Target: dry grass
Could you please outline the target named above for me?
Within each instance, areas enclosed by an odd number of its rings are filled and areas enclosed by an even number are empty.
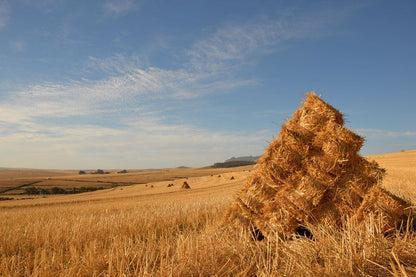
[[[373,156],[369,156],[368,159],[373,159],[377,161],[380,165],[380,166],[388,169],[387,173],[383,181],[383,186],[388,190],[399,196],[416,203],[416,191],[415,187],[416,177],[416,150]]]
[[[371,221],[359,228],[347,224],[346,230],[341,231],[325,225],[308,227],[314,234],[315,240],[303,238],[290,240],[274,239],[254,242],[244,230],[232,231],[226,226],[221,225],[224,212],[233,200],[233,196],[245,181],[249,173],[243,171],[238,173],[221,173],[220,179],[217,175],[155,182],[153,188],[136,185],[76,195],[59,196],[32,200],[6,201],[0,202],[0,276],[256,276],[407,276],[416,276],[416,234],[409,232],[385,237]],[[409,177],[408,190],[415,191],[416,180]],[[181,191],[180,186],[186,180],[193,189]],[[408,160],[402,164],[398,163],[392,170],[398,170],[408,164]],[[397,175],[397,184],[402,182],[401,176]],[[174,187],[167,188],[168,183],[175,183]],[[377,160],[382,165],[383,157]],[[392,176],[391,185],[395,182]]]

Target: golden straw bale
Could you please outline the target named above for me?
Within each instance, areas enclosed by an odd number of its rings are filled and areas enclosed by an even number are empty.
[[[239,222],[248,228],[264,235],[276,232],[282,236],[291,236],[300,227],[309,224],[331,224],[341,228],[348,217],[359,223],[363,222],[367,214],[372,214],[383,220],[382,231],[387,232],[395,228],[410,214],[409,204],[379,188],[384,172],[375,162],[369,162],[358,154],[365,140],[343,126],[344,122],[342,115],[338,110],[326,103],[314,93],[310,93],[303,101],[302,105],[283,126],[277,138],[273,140],[267,148],[265,153],[259,160],[252,175],[247,179],[235,201],[226,214],[227,222]]]
[[[411,210],[409,203],[395,196],[379,187],[373,187],[367,195],[358,210],[354,215],[353,218],[358,221],[362,220],[367,214],[373,214],[383,218],[382,222],[383,224],[382,228],[387,232],[390,232],[401,226],[399,225],[404,223],[408,217],[415,217]]]
[[[309,174],[311,176],[326,186],[332,186],[334,185],[336,180],[337,180],[337,176],[333,175],[331,175],[328,171],[329,168],[330,170],[330,165],[328,165],[328,163],[319,160],[319,157],[313,157],[309,159],[307,164],[305,164],[305,168]]]
[[[306,174],[302,176],[296,189],[302,196],[314,206],[317,206],[321,201],[324,195],[327,190],[326,186],[317,180],[310,176]]]
[[[342,216],[343,216],[337,208],[337,206],[334,202],[330,201],[322,201],[322,203],[315,208],[311,214],[310,219],[308,222],[317,223],[325,225],[329,225],[338,226],[341,224],[342,220]]]
[[[244,203],[245,207],[249,209],[253,212],[258,214],[261,213],[262,209],[264,206],[265,205],[256,198],[253,196],[249,194],[243,194],[245,195],[241,195],[241,196],[239,199]]]
[[[312,147],[311,144],[311,139],[305,138],[301,136],[301,134],[295,131],[285,128],[285,126],[282,126],[282,130],[280,134],[276,144],[281,144],[283,143],[291,148],[296,151],[303,156],[308,155]],[[267,148],[265,155],[268,151],[268,149],[274,149],[272,148]]]
[[[189,184],[185,181],[184,181],[181,187],[183,189],[190,189],[191,188]]]

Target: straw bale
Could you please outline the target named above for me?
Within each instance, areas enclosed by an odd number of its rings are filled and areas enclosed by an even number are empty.
[[[320,182],[312,177],[306,174],[302,176],[299,182],[298,186],[296,190],[308,201],[312,203],[313,206],[317,206],[321,201],[327,189],[325,185]]]
[[[184,189],[190,189],[191,188],[187,182],[185,181],[184,181],[181,188]]]
[[[263,209],[264,205],[263,203],[259,201],[259,199],[250,194],[246,194],[244,195],[243,195],[239,198],[244,205],[243,207],[246,209],[248,209],[252,212],[259,214],[262,212],[262,207]]]
[[[300,134],[294,131],[287,129],[284,124],[282,127],[282,133],[281,131],[279,138],[275,141],[279,142],[279,144],[283,143],[291,148],[296,151],[303,156],[308,155],[311,150],[312,146],[311,147],[311,142],[309,139],[301,137]],[[271,147],[266,150],[266,154],[268,149],[274,149]]]
[[[342,114],[313,93],[307,95],[301,106],[283,126],[277,138],[273,140],[267,148],[265,153],[259,160],[252,174],[242,188],[235,201],[226,214],[227,222],[239,222],[248,228],[267,236],[272,232],[277,232],[283,236],[290,236],[300,227],[308,223],[327,224],[342,227],[346,218],[351,218],[358,223],[363,222],[366,214],[373,214],[383,219],[383,231],[394,229],[409,213],[409,204],[379,188],[384,172],[375,162],[369,162],[358,154],[365,140],[343,126],[344,122]]]
[[[337,209],[337,205],[334,202],[330,201],[322,201],[322,203],[315,208],[311,214],[310,220],[308,222],[316,223],[320,224],[338,226],[341,224],[342,220],[342,216],[343,214]]]

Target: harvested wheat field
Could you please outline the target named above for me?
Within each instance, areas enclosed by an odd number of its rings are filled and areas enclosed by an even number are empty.
[[[355,163],[343,162],[345,166],[337,168],[340,177],[323,175],[323,178],[335,178],[332,187],[322,180],[319,187],[310,177],[301,179],[299,186],[303,186],[306,203],[317,215],[289,209],[291,204],[303,209],[301,199],[293,197],[293,190],[297,190],[295,183],[302,170],[309,169],[308,164],[297,165],[294,177],[290,179],[288,164],[294,167],[299,160],[308,161],[314,156],[302,154],[297,159],[290,148],[275,148],[275,145],[284,145],[284,141],[273,142],[253,171],[248,167],[224,171],[205,171],[206,175],[180,176],[138,184],[123,186],[75,195],[50,196],[36,199],[0,201],[0,276],[416,276],[416,234],[402,217],[414,208],[416,185],[415,167],[416,151],[388,154],[364,158],[356,154],[362,142],[359,136],[331,124],[341,138],[347,133],[357,144],[341,144],[341,150],[330,155],[315,156],[342,159],[352,159]],[[258,202],[264,206],[247,216],[248,209],[235,206],[248,190],[253,199],[249,207]],[[275,186],[270,194],[265,187],[253,188],[253,179],[262,180],[263,184],[270,183],[273,178],[287,186],[281,192]],[[274,168],[266,167],[277,157],[287,157],[286,163],[277,163]],[[279,214],[287,216],[288,227],[276,224],[267,226],[268,222],[281,223]],[[406,202],[394,197],[379,188],[380,185],[391,192],[404,197]],[[334,151],[331,144],[311,151]],[[297,232],[300,225],[314,237]],[[328,131],[321,141],[329,141],[333,133]],[[192,189],[181,189],[185,181]],[[253,232],[257,228],[265,237],[260,241],[259,232]],[[293,126],[289,123],[281,129],[288,130]],[[315,158],[317,167],[324,160]],[[272,205],[268,198],[273,198],[278,205]],[[332,117],[339,124],[342,117]],[[355,186],[353,190],[341,181]],[[296,120],[299,113],[295,113],[292,120]],[[117,181],[117,176],[112,176],[112,181]],[[336,210],[335,215],[327,210]],[[283,203],[282,197],[289,198]],[[288,136],[288,140],[297,138]]]
[[[414,186],[416,178],[416,150],[412,150],[408,151],[374,156],[369,156],[368,159],[373,159],[377,161],[382,168],[388,168],[386,175],[383,180],[383,187],[406,200],[416,203],[416,191]]]
[[[75,171],[71,171],[57,170],[53,171],[41,170],[6,170],[0,171],[0,196],[6,196],[10,197],[21,198],[20,194],[26,189],[35,187],[45,189],[56,187],[67,189],[75,187],[93,187],[111,188],[116,186],[125,185],[144,184],[152,182],[165,181],[188,177],[194,177],[229,172],[236,169],[224,168],[189,168],[185,169],[175,169],[153,170],[134,171],[122,174],[118,174],[113,171],[108,174],[90,174],[80,175]],[[244,166],[236,170],[249,170],[253,166]]]
[[[247,171],[222,174],[223,178],[208,176],[187,178],[187,182],[192,186],[192,190],[184,190],[180,188],[185,179],[176,179],[174,188],[166,186],[173,181],[155,182],[153,188],[136,185],[74,195],[57,196],[39,199],[0,202],[0,271],[2,276],[112,276],[116,275],[151,276],[228,276],[232,275],[249,276],[379,276],[411,276],[416,273],[416,263],[414,254],[416,250],[416,235],[405,230],[386,237],[372,221],[360,229],[349,225],[342,232],[330,225],[309,226],[314,235],[314,240],[304,238],[255,241],[243,228],[238,233],[222,225],[224,213],[233,201],[233,197],[251,174]],[[397,162],[392,170],[399,170],[407,165],[407,161],[401,165]],[[381,164],[389,159],[387,155],[376,159]],[[410,193],[416,188],[416,180],[413,184],[409,183]],[[398,178],[397,183],[403,182]]]

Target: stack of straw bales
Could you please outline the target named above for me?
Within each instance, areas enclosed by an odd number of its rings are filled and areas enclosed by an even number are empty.
[[[293,234],[303,225],[310,223],[329,224],[342,227],[348,217],[359,223],[363,221],[365,214],[372,214],[378,218],[382,218],[382,230],[386,232],[393,230],[409,213],[408,204],[402,200],[387,193],[379,187],[384,171],[374,162],[369,162],[358,154],[365,140],[353,132],[345,128],[342,114],[338,110],[326,103],[314,93],[309,93],[303,104],[283,126],[277,139],[271,142],[265,153],[259,160],[254,171],[245,184],[227,214],[227,220],[237,220],[265,236],[273,232],[286,236]]]

